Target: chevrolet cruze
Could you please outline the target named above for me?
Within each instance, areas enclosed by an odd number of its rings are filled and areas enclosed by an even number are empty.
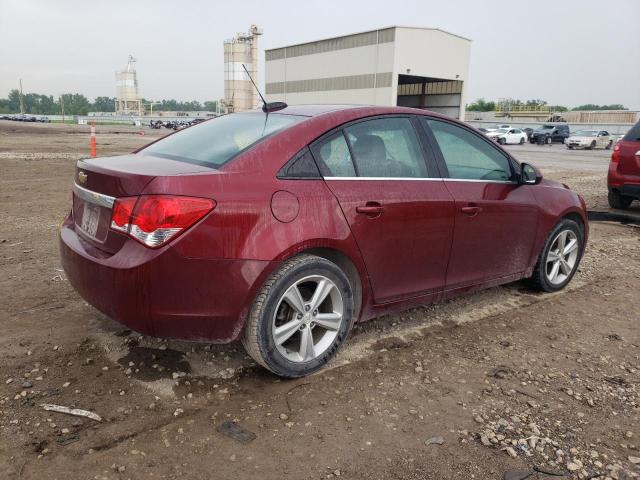
[[[241,341],[255,361],[282,377],[300,377],[318,370],[337,353],[355,322],[479,289],[524,279],[536,288],[549,292],[563,289],[576,273],[588,235],[584,200],[566,186],[543,178],[537,169],[516,159],[469,125],[427,111],[395,107],[317,106],[286,107],[276,111],[254,111],[221,116],[165,137],[129,155],[82,160],[77,163],[72,208],[60,231],[61,260],[71,283],[84,299],[108,316],[137,331],[152,336],[211,342]]]

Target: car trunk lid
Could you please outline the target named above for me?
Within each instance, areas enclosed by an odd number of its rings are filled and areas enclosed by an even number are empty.
[[[127,155],[83,160],[77,161],[73,194],[73,218],[78,232],[84,240],[103,251],[114,254],[126,240],[126,236],[110,229],[112,210],[116,198],[142,195],[145,188],[154,178],[159,177],[195,174],[214,171],[214,169],[198,165],[147,155],[131,154]]]

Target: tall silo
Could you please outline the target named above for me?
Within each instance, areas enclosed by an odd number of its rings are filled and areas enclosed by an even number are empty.
[[[243,63],[256,83],[258,82],[258,37],[263,32],[256,25],[252,25],[248,33],[239,33],[232,39],[224,40],[225,90],[224,102],[228,112],[237,112],[256,108],[259,103],[259,96],[242,67]]]
[[[138,95],[138,84],[136,71],[133,64],[137,61],[132,55],[129,55],[127,67],[123,70],[116,73],[116,114],[133,114],[142,115],[142,107],[141,100]]]

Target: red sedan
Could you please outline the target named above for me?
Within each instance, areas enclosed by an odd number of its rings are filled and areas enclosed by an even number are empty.
[[[241,339],[250,355],[260,364],[283,377],[300,377],[318,370],[335,355],[355,322],[471,291],[523,279],[545,292],[563,289],[575,274],[589,234],[584,201],[566,186],[546,179],[532,166],[517,162],[509,153],[466,124],[429,112],[404,107],[291,106],[268,114],[257,111],[222,116],[173,134],[129,155],[78,161],[72,208],[60,231],[61,260],[69,279],[81,296],[108,316],[145,335],[212,342],[229,342]]]

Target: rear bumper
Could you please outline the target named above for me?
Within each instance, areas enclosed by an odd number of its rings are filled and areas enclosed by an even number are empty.
[[[620,187],[618,187],[619,192],[623,195],[640,199],[640,184],[624,184]]]
[[[607,179],[607,185],[610,190],[615,190],[624,195],[640,199],[640,175],[625,175],[618,172],[615,164],[610,164]]]
[[[73,221],[67,217],[60,231],[60,252],[62,265],[71,284],[86,301],[109,317],[138,332],[158,337],[224,343],[236,340],[242,331],[247,313],[257,289],[267,275],[277,266],[277,262],[254,260],[236,260],[189,258],[179,255],[169,246],[156,250],[149,249],[133,241],[127,241],[115,255],[108,255],[94,248],[77,235]]]

